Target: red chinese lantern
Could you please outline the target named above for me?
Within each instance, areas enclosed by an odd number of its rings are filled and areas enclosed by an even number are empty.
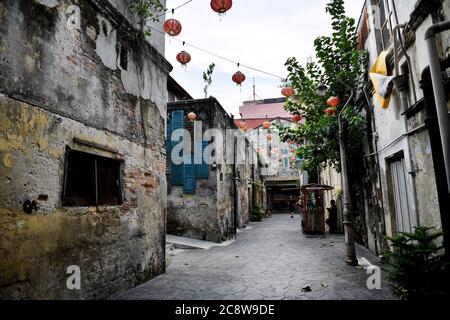
[[[301,120],[301,116],[299,115],[293,115],[291,119],[292,119],[293,122],[299,122]]]
[[[211,8],[220,15],[224,15],[232,6],[232,0],[212,0],[211,3]]]
[[[336,108],[337,107],[340,105],[341,105],[341,101],[338,96],[334,96],[330,97],[327,101],[327,105],[330,107]]]
[[[190,54],[185,51],[181,51],[176,57],[177,61],[183,66],[185,67],[191,60],[191,58]]]
[[[172,18],[167,20],[166,20],[163,27],[164,27],[164,31],[171,36],[176,36],[180,34],[182,30],[182,28],[181,23],[177,20]]]
[[[239,71],[237,71],[232,77],[233,82],[235,82],[239,87],[244,82],[246,78],[244,74]]]
[[[197,119],[197,115],[193,112],[190,112],[187,116],[188,120],[191,121],[195,121]]]
[[[327,108],[324,112],[329,116],[334,116],[336,113],[336,109],[334,107],[331,107]]]
[[[264,129],[268,129],[272,126],[271,125],[269,121],[265,121],[264,123],[263,121],[263,127]]]
[[[286,97],[290,97],[294,95],[294,93],[295,93],[293,88],[291,87],[286,87],[281,90],[282,95]]]
[[[246,132],[248,129],[248,128],[247,124],[243,121],[242,121],[238,123],[238,129],[239,127],[242,131]]]

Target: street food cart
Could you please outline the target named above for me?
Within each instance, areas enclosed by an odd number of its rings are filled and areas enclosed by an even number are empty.
[[[303,185],[300,189],[301,195],[301,209],[303,213],[302,227],[303,233],[308,234],[323,234],[325,231],[325,216],[324,195],[324,191],[332,190],[335,188],[325,185],[313,184]]]

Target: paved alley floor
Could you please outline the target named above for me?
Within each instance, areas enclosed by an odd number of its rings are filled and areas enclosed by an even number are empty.
[[[186,300],[243,300],[270,299],[274,300],[315,299],[393,299],[388,286],[383,280],[381,290],[369,290],[366,285],[367,275],[365,269],[347,266],[344,262],[345,250],[344,237],[340,235],[306,236],[300,230],[300,219],[298,215],[293,219],[284,214],[275,216],[260,223],[251,223],[252,228],[239,233],[237,241],[226,247],[214,247],[209,250],[190,250],[182,252],[173,257],[166,273],[117,297],[119,299]],[[368,251],[358,248],[357,253],[375,264],[376,260]],[[308,286],[312,289],[309,293],[301,290]]]

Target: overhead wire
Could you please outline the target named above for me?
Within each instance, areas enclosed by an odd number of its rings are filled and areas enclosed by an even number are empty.
[[[170,36],[165,32],[157,29],[150,26],[148,26],[150,29],[156,32],[163,34],[171,39],[190,47],[215,57],[236,65],[238,65],[238,64],[242,67],[259,73],[271,76],[277,78],[281,80],[285,80],[286,78],[287,77],[282,77],[266,71],[250,66],[220,55],[192,44],[187,42]]]
[[[194,0],[191,0],[187,1],[180,5],[172,9],[167,9],[166,7],[166,10],[162,13],[155,18],[159,18],[163,16],[171,11],[173,12],[174,11],[184,6],[193,1]]]
[[[172,37],[163,31],[150,26],[148,28],[164,35],[172,40],[174,40],[190,47],[197,50],[220,59],[247,69],[263,74],[280,79],[280,80],[284,81],[287,77],[282,77],[266,71],[250,66],[220,55],[205,49],[199,47],[182,40]],[[174,8],[170,9],[166,9],[163,13],[157,16],[157,19],[165,15],[170,12],[174,13],[173,12],[178,9],[192,2],[194,0],[189,0]]]

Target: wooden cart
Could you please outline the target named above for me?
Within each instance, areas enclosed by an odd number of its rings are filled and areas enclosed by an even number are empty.
[[[302,201],[301,204],[302,214],[303,212],[302,229],[303,233],[308,234],[323,234],[325,231],[325,209],[323,197],[324,191],[333,190],[334,188],[326,185],[312,184],[308,184],[300,188]]]

